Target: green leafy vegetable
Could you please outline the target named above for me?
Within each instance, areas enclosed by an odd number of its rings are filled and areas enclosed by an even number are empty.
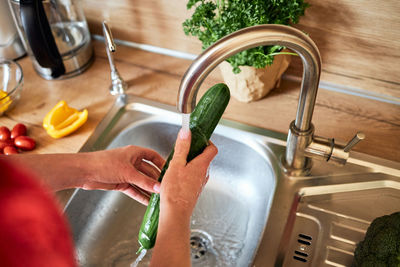
[[[183,28],[186,35],[196,36],[202,43],[202,48],[205,49],[223,37],[240,29],[251,26],[263,24],[281,24],[288,25],[298,23],[300,16],[304,15],[305,10],[309,5],[302,0],[189,0],[187,4],[187,9],[195,8],[193,15],[183,23]],[[227,61],[232,65],[234,74],[240,72],[239,66],[253,66],[257,68],[262,68],[272,64],[275,55],[280,54],[283,47],[279,46],[269,46],[267,47],[258,47],[247,50],[230,57]]]

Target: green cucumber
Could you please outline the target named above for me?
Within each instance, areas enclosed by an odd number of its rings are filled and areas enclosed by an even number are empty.
[[[203,152],[203,151],[207,146],[210,138],[228,104],[230,97],[230,93],[228,87],[224,84],[220,83],[215,85],[209,89],[207,91],[201,98],[190,116],[189,126],[192,134],[191,145],[187,160],[188,162]],[[154,246],[156,239],[159,216],[159,210],[160,194],[153,193],[150,198],[149,204],[145,213],[139,233],[138,240],[140,246],[138,253],[144,249],[150,249]],[[158,179],[161,182],[166,171],[173,156],[174,150],[172,150],[162,170]]]

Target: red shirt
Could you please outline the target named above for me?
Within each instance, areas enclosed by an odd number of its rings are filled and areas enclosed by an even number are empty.
[[[52,195],[33,176],[33,175],[22,169],[12,165],[0,159],[0,265],[10,267],[18,266],[25,267],[43,267],[47,266],[56,267],[68,267],[76,265],[70,232],[68,228],[64,217],[61,210],[57,205]]]

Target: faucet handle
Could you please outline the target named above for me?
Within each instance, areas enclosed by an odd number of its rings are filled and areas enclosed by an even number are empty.
[[[346,163],[349,156],[349,151],[358,143],[362,140],[365,139],[365,134],[361,132],[359,132],[344,146],[343,146],[339,144],[334,144],[332,148],[330,159],[331,162],[341,165],[343,165]]]
[[[362,140],[365,139],[365,134],[362,132],[358,132],[345,146],[343,150],[345,151],[343,152],[348,152],[358,143]]]
[[[342,144],[335,143],[335,140],[316,136],[313,136],[312,142],[307,146],[305,150],[305,154],[307,157],[325,159],[323,160],[342,165],[346,163],[349,156],[349,151],[358,143],[365,138],[365,134],[359,131],[347,144],[343,146]]]

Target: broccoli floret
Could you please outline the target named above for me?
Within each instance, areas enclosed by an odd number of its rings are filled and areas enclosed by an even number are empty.
[[[386,215],[375,219],[371,224],[368,229],[364,240],[359,243],[355,249],[353,267],[377,267],[381,266],[386,267],[400,267],[400,212],[397,212],[390,215]]]

